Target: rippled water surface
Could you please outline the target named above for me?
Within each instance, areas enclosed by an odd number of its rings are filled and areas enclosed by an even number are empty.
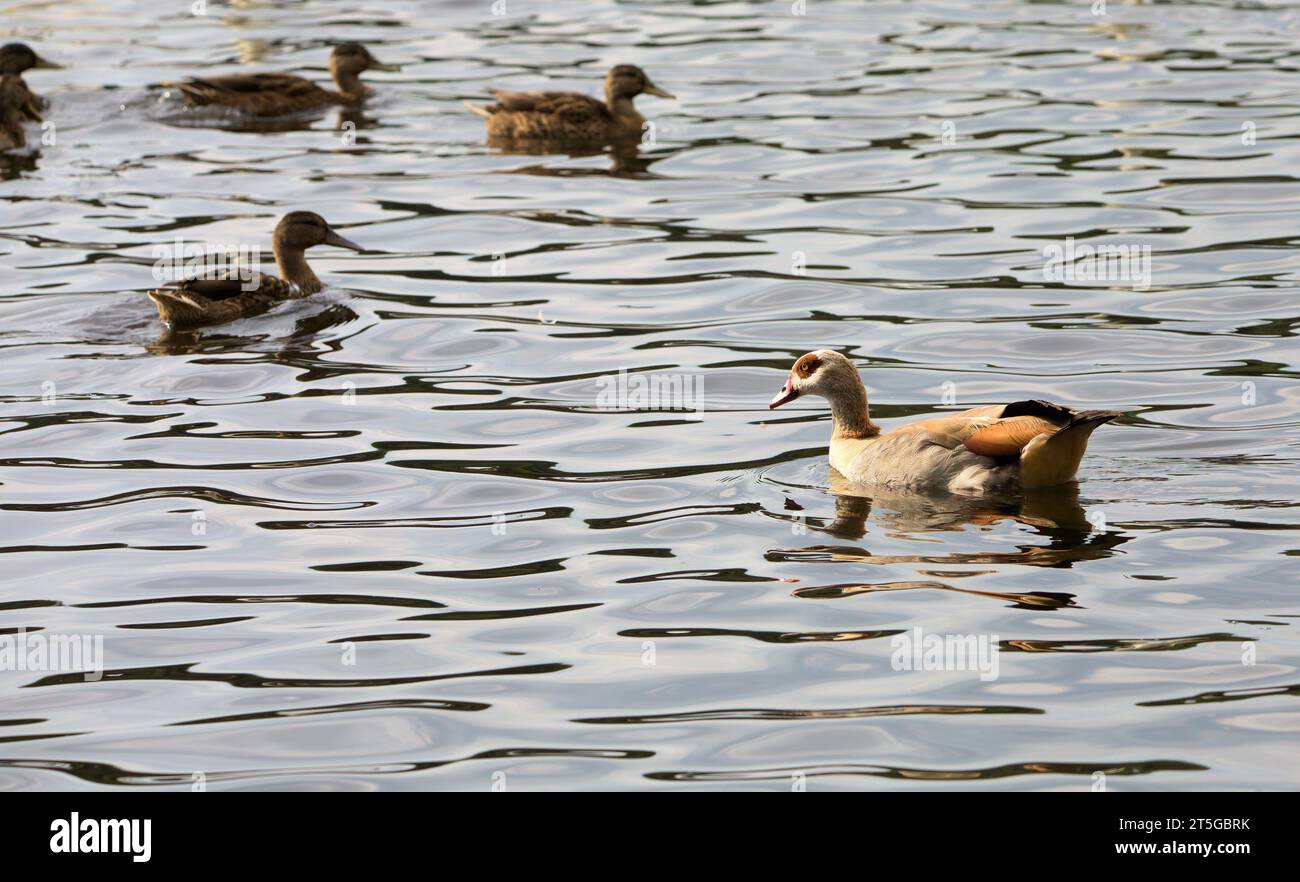
[[[502,17],[486,2],[211,2],[201,18],[184,3],[8,1],[0,37],[26,41],[68,69],[26,75],[49,99],[55,144],[0,161],[0,630],[103,637],[106,672],[98,683],[71,672],[0,671],[0,789],[189,788],[199,772],[210,789],[1018,788],[1116,790],[1300,786],[1296,572],[1296,273],[1300,266],[1300,7],[1282,3],[1113,3],[1098,17],[1087,2],[832,2],[678,3],[509,1]],[[1003,500],[867,497],[828,474],[828,414],[819,400],[766,410],[795,356],[828,346],[858,360],[880,422],[1029,397],[1128,413],[1095,433],[1077,489]],[[268,245],[278,215],[316,210],[369,251],[313,250],[327,292],[262,315],[192,335],[163,335],[148,298],[155,247],[175,240]],[[639,98],[655,136],[637,155],[507,155],[485,146],[482,121],[461,106],[490,86],[597,90],[607,67],[636,62],[679,99]],[[361,114],[326,113],[269,127],[179,113],[156,84],[190,75],[284,68],[323,80],[329,44],[358,39],[404,71],[367,75],[378,94]],[[1151,246],[1151,283],[1044,280],[1044,246],[1064,241]],[[1000,673],[894,670],[892,638],[915,630],[998,640]],[[621,370],[703,384],[700,411],[600,410],[597,396]]]

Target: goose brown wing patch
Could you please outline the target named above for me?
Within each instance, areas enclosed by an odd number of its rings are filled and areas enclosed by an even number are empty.
[[[998,420],[986,427],[975,432],[965,439],[965,447],[972,452],[981,455],[993,457],[1015,456],[1037,435],[1045,433],[1052,434],[1060,428],[1058,424],[1038,416],[1023,415]]]

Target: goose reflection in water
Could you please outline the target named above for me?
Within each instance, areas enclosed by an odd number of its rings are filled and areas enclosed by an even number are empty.
[[[877,521],[883,527],[897,533],[921,533],[962,530],[966,525],[987,526],[1009,519],[1029,526],[1052,539],[1054,544],[1038,551],[1058,550],[1058,555],[1017,555],[1017,562],[1045,565],[1057,565],[1109,556],[1110,549],[1126,540],[1116,531],[1095,533],[1080,502],[1077,483],[999,496],[969,496],[874,491],[851,483],[832,470],[830,489],[835,496],[836,518],[823,531],[841,538],[862,538],[867,532],[866,522],[875,507]],[[1005,562],[1001,553],[994,553],[987,562]]]
[[[961,530],[970,525],[987,527],[1008,519],[1027,526],[1048,540],[1044,545],[1017,545],[1014,550],[982,552],[948,552],[905,554],[875,554],[864,547],[823,544],[771,550],[767,558],[774,560],[815,560],[872,564],[985,565],[1016,565],[1067,569],[1076,563],[1106,558],[1130,538],[1118,530],[1094,531],[1079,500],[1078,485],[1045,488],[1004,497],[877,493],[868,496],[864,488],[850,483],[831,470],[831,490],[835,495],[835,519],[822,525],[808,518],[807,527],[844,539],[861,539],[868,534],[868,520],[872,518],[877,533],[920,542],[934,541],[914,534]],[[919,589],[938,589],[1005,600],[1020,608],[1053,609],[1076,606],[1073,594],[1054,592],[1001,592],[960,588],[935,579],[814,586],[795,590],[794,596],[811,599],[832,599],[864,593]],[[956,575],[967,576],[980,573],[964,572]]]

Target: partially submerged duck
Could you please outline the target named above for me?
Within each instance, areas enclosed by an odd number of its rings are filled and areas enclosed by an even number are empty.
[[[257,116],[275,116],[313,110],[334,105],[355,106],[374,92],[360,81],[360,74],[366,70],[399,71],[400,66],[378,62],[363,45],[354,42],[337,45],[330,56],[329,67],[338,91],[326,89],[302,77],[285,73],[251,73],[199,78],[177,83],[165,82],[164,86],[179,89],[188,105],[226,107]]]
[[[671,99],[676,97],[654,84],[640,68],[632,65],[619,65],[609,70],[604,83],[605,101],[575,92],[512,92],[494,89],[490,90],[497,100],[495,104],[482,105],[465,102],[468,108],[486,119],[489,138],[504,140],[539,140],[574,143],[602,142],[640,138],[645,120],[632,104],[636,95],[645,94]]]
[[[249,280],[233,272],[212,278],[187,279],[147,293],[156,305],[161,320],[172,330],[220,323],[265,312],[280,302],[306,297],[321,290],[322,284],[305,260],[305,249],[322,244],[363,251],[362,247],[338,234],[317,213],[298,211],[285,215],[278,224],[273,235],[273,249],[280,277],[256,273]]]
[[[27,122],[41,120],[37,97],[29,90],[21,77],[15,74],[2,74],[0,78],[0,150],[25,147],[27,142],[24,127]]]
[[[62,69],[62,66],[44,59],[24,43],[10,43],[0,46],[0,75],[15,75],[20,77],[25,71],[33,69]],[[32,93],[34,98],[34,106],[38,111],[48,106],[46,100]],[[39,115],[28,117],[38,122]]]
[[[806,353],[795,362],[780,393],[768,404],[771,409],[809,393],[827,398],[834,414],[829,464],[853,483],[913,490],[942,490],[955,493],[983,493],[1054,486],[1073,481],[1094,428],[1123,414],[1119,411],[1101,410],[1077,411],[1045,401],[1033,400],[981,407],[903,425],[885,434],[870,420],[866,389],[853,362],[832,349]]]

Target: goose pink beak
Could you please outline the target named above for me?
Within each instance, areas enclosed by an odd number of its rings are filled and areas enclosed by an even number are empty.
[[[799,397],[799,392],[794,387],[792,378],[788,377],[786,382],[779,393],[769,402],[769,409],[774,409]]]

